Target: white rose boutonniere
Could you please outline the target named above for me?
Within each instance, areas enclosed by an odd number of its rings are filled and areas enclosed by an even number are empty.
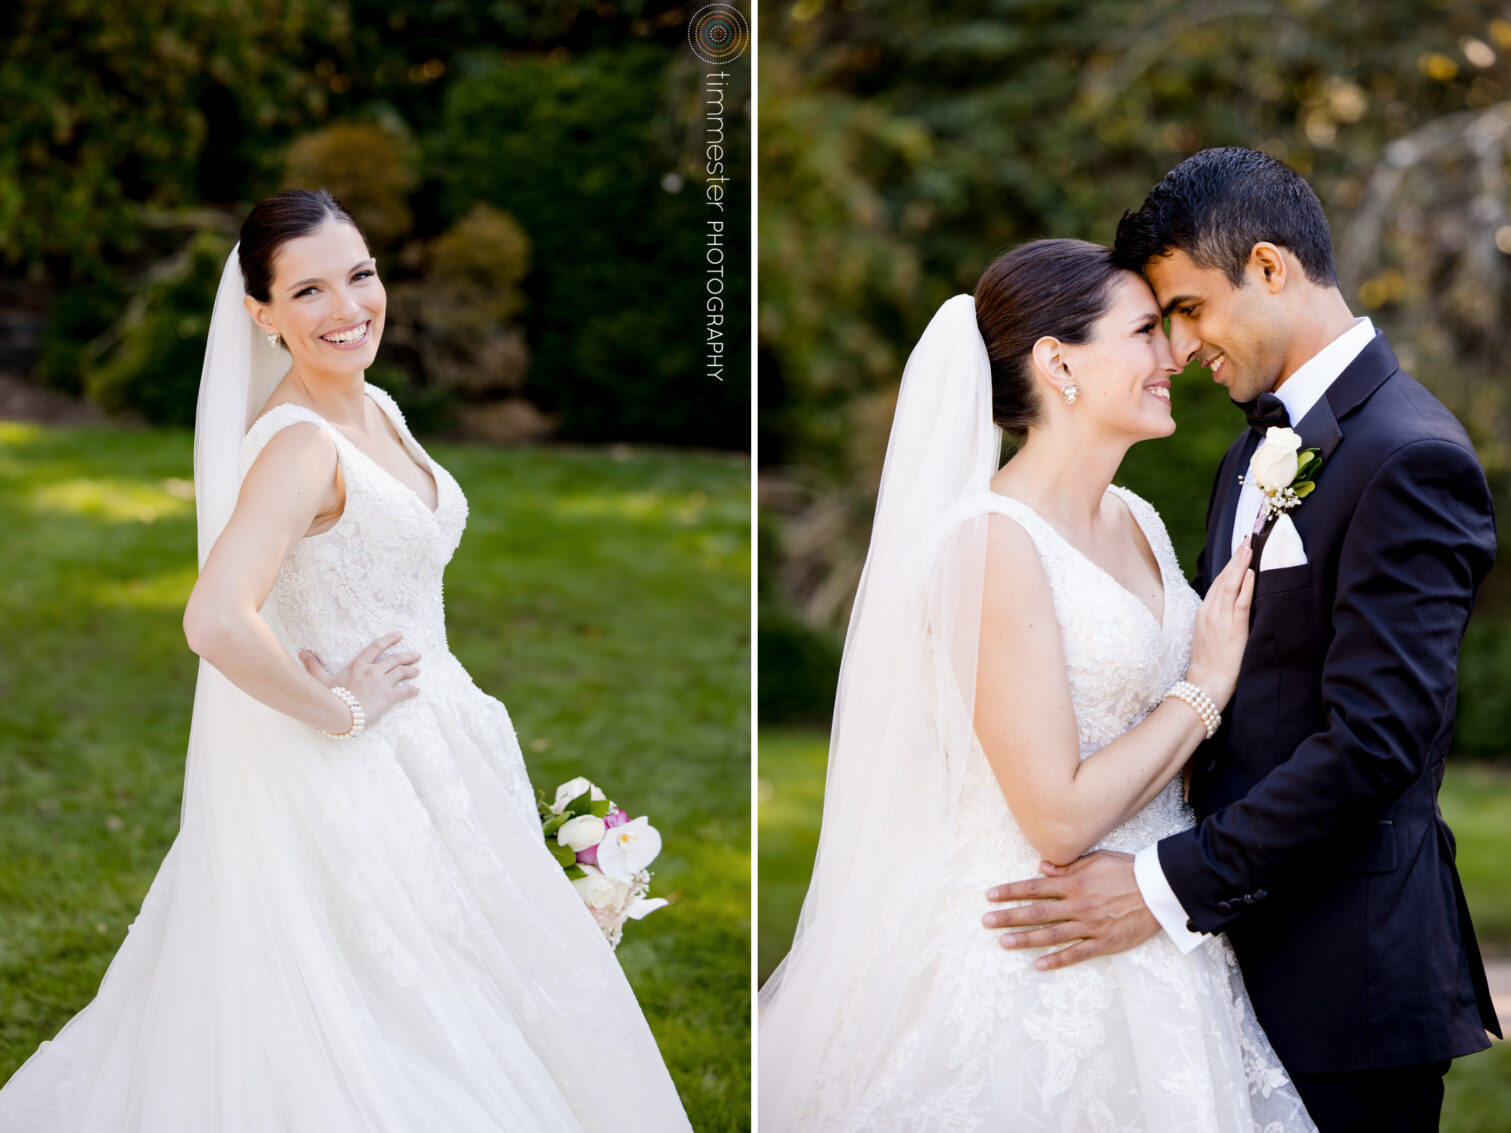
[[[1298,506],[1315,488],[1314,479],[1322,464],[1316,448],[1301,450],[1301,438],[1293,429],[1281,427],[1269,427],[1263,440],[1250,459],[1247,475],[1241,479],[1254,485],[1265,497],[1262,513],[1263,520],[1268,521]]]

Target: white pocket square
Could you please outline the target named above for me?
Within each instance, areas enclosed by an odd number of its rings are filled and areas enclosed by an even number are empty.
[[[1305,565],[1308,561],[1298,532],[1289,515],[1282,514],[1276,520],[1262,549],[1259,570],[1264,571]]]

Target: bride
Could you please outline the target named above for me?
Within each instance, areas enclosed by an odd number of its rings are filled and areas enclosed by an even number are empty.
[[[1003,876],[1032,876],[1043,859],[1064,864],[1096,846],[1130,852],[1192,822],[1179,773],[1231,695],[1246,639],[1253,578],[1245,543],[1201,602],[1182,578],[1164,524],[1145,500],[1111,482],[1130,444],[1174,432],[1168,393],[1175,366],[1155,298],[1140,276],[1114,267],[1107,249],[1074,240],[1042,240],[1003,254],[985,270],[974,294],[952,297],[932,319],[906,365],[884,466],[872,537],[850,624],[840,676],[817,860],[791,951],[760,993],[759,1062],[761,1128],[769,1133],[852,1130],[1270,1133],[1315,1129],[1255,1019],[1225,939],[1183,957],[1163,934],[1128,952],[1049,972],[1035,966],[1045,949],[1004,950],[980,919],[986,891]],[[1023,441],[1014,458],[998,469],[1003,428]]]
[[[478,690],[446,645],[441,574],[461,538],[468,504],[455,480],[424,453],[389,395],[363,382],[383,329],[386,295],[356,221],[329,193],[292,190],[261,202],[248,217],[220,280],[201,382],[194,439],[200,570],[183,623],[200,661],[179,832],[94,1000],[39,1049],[0,1091],[0,1127],[10,1133],[477,1133],[689,1129],[681,1104],[630,987],[594,920],[546,848],[515,733],[504,705]]]

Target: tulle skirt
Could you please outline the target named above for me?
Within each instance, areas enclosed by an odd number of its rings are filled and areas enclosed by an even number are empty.
[[[688,1129],[685,1114],[633,993],[598,928],[542,843],[533,798],[507,711],[475,687],[454,658],[429,656],[421,696],[397,706],[357,741],[335,742],[249,699],[206,663],[200,669],[181,829],[96,997],[0,1089],[0,1129],[13,1133],[374,1133]]]
[[[805,1017],[803,1002],[777,1000],[782,1016],[772,1030],[814,1041],[813,1065],[797,1095],[762,1096],[764,1133],[1057,1133],[1316,1133],[1302,1102],[1254,1015],[1227,939],[1215,936],[1184,956],[1162,932],[1131,950],[1043,973],[1032,962],[1050,949],[1005,950],[981,921],[992,885],[1037,875],[1040,857],[1017,829],[983,755],[976,752],[946,849],[885,880],[886,899],[873,925],[874,946],[856,948],[834,1018]],[[1108,850],[1133,851],[1192,823],[1177,782],[1102,843]],[[917,914],[920,928],[905,951],[890,947],[887,939]]]

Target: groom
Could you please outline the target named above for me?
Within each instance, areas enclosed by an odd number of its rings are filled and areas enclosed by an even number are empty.
[[[1257,1016],[1322,1133],[1435,1130],[1449,1059],[1488,1047],[1486,1030],[1500,1034],[1437,794],[1452,734],[1459,649],[1478,586],[1492,563],[1496,542],[1487,480],[1462,427],[1436,399],[1403,371],[1384,336],[1350,313],[1338,288],[1327,221],[1309,185],[1286,165],[1251,149],[1202,150],[1173,169],[1118,226],[1115,256],[1148,279],[1167,318],[1176,360],[1199,359],[1251,419],[1217,470],[1195,585],[1202,592],[1247,533],[1256,533],[1256,579],[1251,635],[1222,728],[1194,756],[1190,797],[1200,824],[1130,856],[1099,851],[1037,879],[996,887],[990,900],[1036,902],[986,913],[987,926],[1015,929],[1003,946],[1028,947],[1082,941],[1039,961],[1050,969],[1127,949],[1164,930],[1184,953],[1223,931],[1235,949]],[[1265,520],[1259,487],[1239,483],[1267,428],[1290,426],[1321,459],[1313,490],[1279,519]]]

